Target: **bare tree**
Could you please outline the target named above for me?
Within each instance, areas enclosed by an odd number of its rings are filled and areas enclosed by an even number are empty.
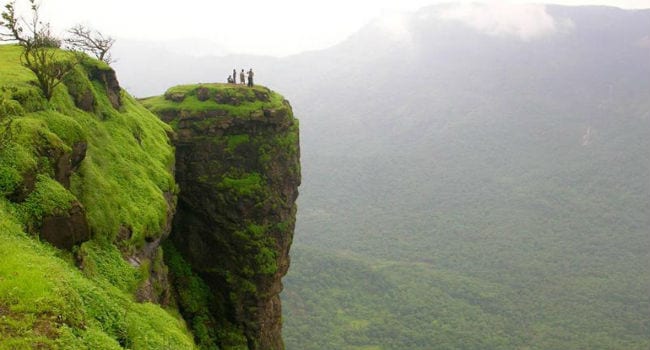
[[[28,21],[15,13],[15,0],[5,5],[5,10],[1,15],[0,29],[4,28],[4,32],[0,32],[0,41],[15,41],[24,49],[21,55],[21,64],[31,70],[36,76],[38,84],[47,99],[51,99],[55,87],[62,82],[63,78],[72,71],[82,58],[78,55],[69,56],[59,51],[61,41],[52,34],[50,24],[42,22],[39,17],[39,10],[40,4],[33,0],[29,0],[31,11],[31,20]],[[59,59],[64,56],[67,59]]]
[[[0,41],[17,41],[21,45],[26,45],[27,43],[23,36],[23,29],[19,22],[21,21],[20,17],[17,17],[15,13],[15,1],[5,4],[5,9],[1,15],[0,27],[4,27],[9,32],[0,32]]]
[[[109,64],[113,62],[113,60],[109,51],[112,47],[116,40],[111,37],[106,37],[100,32],[79,24],[68,30],[68,33],[72,36],[64,40],[72,50],[80,50],[84,52],[93,54],[96,58]]]
[[[5,5],[5,10],[1,15],[0,28],[4,26],[5,32],[0,32],[0,41],[14,41],[26,48],[42,47],[53,48],[57,48],[61,46],[61,41],[52,34],[50,24],[41,22],[39,12],[40,4],[33,0],[29,0],[31,12],[31,20],[27,20],[23,17],[16,14],[15,9],[15,5],[16,1],[14,0]]]

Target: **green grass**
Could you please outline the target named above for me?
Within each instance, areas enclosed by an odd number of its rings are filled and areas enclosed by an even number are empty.
[[[26,199],[24,202],[17,205],[18,213],[24,223],[40,222],[45,216],[58,216],[65,215],[66,211],[71,208],[72,203],[77,199],[59,183],[48,176],[42,175],[38,175],[35,188]]]
[[[277,108],[283,106],[284,98],[280,95],[262,86],[256,86],[252,88],[230,84],[218,84],[185,85],[178,86],[168,89],[164,96],[159,96],[147,98],[142,100],[143,105],[156,114],[164,114],[167,112],[177,112],[182,116],[188,116],[192,113],[212,111],[220,111],[226,113],[231,117],[245,118],[249,118],[255,115],[253,112],[259,111],[265,108]],[[240,102],[237,106],[230,103],[219,103],[213,98],[217,94],[224,96],[230,96]],[[207,101],[200,101],[197,96],[197,91],[201,88],[206,88],[210,97]],[[175,102],[165,97],[175,95],[185,96],[182,102]],[[261,96],[268,96],[268,102],[265,102],[256,97],[256,93]]]
[[[239,196],[246,196],[251,197],[256,195],[263,191],[265,185],[260,174],[258,173],[248,173],[238,176],[224,176],[221,182],[217,186],[218,188],[236,193]]]
[[[18,157],[13,167],[21,173],[30,168],[38,168],[38,149],[45,145],[69,150],[74,142],[85,139],[88,143],[87,155],[80,169],[72,179],[72,193],[85,205],[90,225],[97,236],[112,241],[122,225],[128,227],[134,232],[127,245],[134,249],[142,246],[146,238],[156,238],[162,233],[168,206],[162,193],[177,191],[170,169],[173,163],[173,150],[166,136],[170,129],[128,95],[124,95],[122,111],[115,110],[111,105],[102,86],[90,82],[82,70],[78,69],[73,75],[75,81],[82,81],[87,88],[91,89],[98,105],[96,114],[86,113],[76,108],[63,83],[58,86],[51,101],[31,102],[36,106],[48,106],[42,110],[27,113],[24,117],[14,118],[11,122],[14,137],[8,157]],[[38,95],[30,82],[33,78],[30,71],[22,68],[18,62],[19,48],[14,46],[1,46],[0,57],[9,61],[0,61],[0,72],[12,72],[0,79],[0,87],[19,87],[19,91],[30,91],[30,96]],[[83,62],[90,69],[105,68],[103,63],[89,60]],[[51,170],[40,168],[36,171],[46,173]],[[7,174],[8,181],[12,181],[13,175]]]
[[[104,63],[87,58],[56,90],[48,102],[34,83],[35,76],[19,64],[20,47],[3,44],[0,48],[0,195],[0,334],[0,349],[50,348],[55,349],[191,349],[195,347],[192,336],[178,314],[169,313],[157,305],[135,303],[133,294],[149,272],[126,263],[124,256],[132,254],[149,241],[163,235],[169,209],[164,193],[178,193],[171,171],[175,156],[166,134],[172,130],[127,94],[122,94],[122,106],[116,109],[110,103],[102,82],[88,80],[90,73],[109,69]],[[72,252],[59,251],[25,232],[36,232],[43,216],[64,214],[75,199],[83,204],[93,237]],[[87,142],[87,155],[72,177],[69,190],[54,180],[56,157],[71,151],[76,142]],[[75,93],[92,93],[95,103],[92,113],[77,109],[68,89]],[[27,192],[24,201],[12,202],[5,198],[20,189]],[[116,244],[116,237],[121,228],[128,228],[131,236]],[[33,191],[27,187],[29,177],[35,178]]]
[[[69,255],[35,240],[22,232],[21,225],[10,217],[7,201],[1,200],[0,207],[0,254],[3,258],[0,261],[0,349],[10,349],[35,348],[40,345],[45,348],[78,349],[94,348],[105,349],[121,349],[120,345],[136,349],[168,348],[181,349],[193,349],[193,343],[182,322],[156,305],[135,303],[130,295],[105,280],[86,278],[71,262]]]
[[[250,136],[247,134],[237,134],[235,135],[230,135],[226,136],[227,140],[227,147],[226,149],[231,153],[233,153],[239,145],[248,143],[250,140]]]

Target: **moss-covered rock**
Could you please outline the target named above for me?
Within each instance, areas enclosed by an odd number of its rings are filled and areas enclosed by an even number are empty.
[[[181,189],[177,214],[175,218],[171,238],[182,259],[178,256],[170,265],[180,305],[203,347],[219,346],[223,349],[284,349],[281,334],[281,312],[279,294],[282,288],[281,279],[286,273],[289,265],[288,252],[292,240],[296,209],[297,188],[300,182],[298,124],[287,101],[279,95],[263,87],[250,88],[231,84],[204,84],[179,86],[169,89],[165,95],[144,100],[143,104],[156,113],[176,130],[176,179]],[[209,310],[208,314],[201,313],[197,302]],[[216,325],[218,332],[204,331]]]

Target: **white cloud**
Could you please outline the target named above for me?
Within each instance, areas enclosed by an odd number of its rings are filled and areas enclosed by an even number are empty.
[[[556,19],[547,13],[544,5],[528,4],[461,4],[449,7],[440,13],[439,17],[446,20],[454,20],[459,21],[483,33],[494,36],[515,36],[527,41],[559,32],[570,30],[574,25],[569,19]]]
[[[379,26],[387,35],[391,39],[395,41],[399,41],[403,43],[408,43],[412,42],[412,35],[409,29],[408,22],[408,15],[401,13],[386,13],[380,17],[376,22]]]
[[[203,0],[88,0],[41,0],[43,19],[52,22],[55,29],[62,31],[77,23],[87,24],[111,36],[136,40],[198,40],[207,44],[201,50],[207,50],[212,46],[232,52],[266,54],[282,56],[307,50],[322,49],[340,42],[357,31],[367,23],[383,14],[395,12],[414,11],[422,7],[441,3],[479,1],[494,3],[506,1],[523,3],[540,2],[560,3],[569,5],[602,4],[624,7],[639,7],[650,8],[650,0],[339,0],[317,1],[291,0],[247,0],[225,1]],[[536,10],[510,9],[498,10],[498,6],[461,8],[448,14],[455,19],[473,23],[476,28],[495,35],[510,33],[529,40],[537,36],[568,28],[565,22],[551,19],[541,7],[531,7]],[[393,18],[384,23],[393,36],[405,37],[406,33],[401,26],[399,18]],[[186,47],[178,48],[178,53],[185,53]],[[18,4],[28,4],[27,0],[17,0]],[[1,6],[10,0],[0,0]],[[486,10],[487,14],[479,13]]]

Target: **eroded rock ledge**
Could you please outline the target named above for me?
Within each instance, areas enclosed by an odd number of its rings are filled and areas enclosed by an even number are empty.
[[[177,260],[169,262],[173,282],[182,313],[193,326],[198,343],[208,346],[213,344],[225,349],[244,346],[250,349],[282,349],[280,293],[282,289],[281,279],[287,272],[289,265],[289,249],[292,241],[300,176],[298,126],[288,102],[279,95],[263,87],[250,88],[223,84],[207,84],[172,88],[163,96],[145,100],[144,104],[176,129],[176,180],[181,189],[171,236],[173,247],[192,270],[179,268]],[[189,301],[205,303],[209,311],[208,316]],[[197,283],[208,289],[207,295],[196,288]],[[204,333],[197,335],[197,323]]]

